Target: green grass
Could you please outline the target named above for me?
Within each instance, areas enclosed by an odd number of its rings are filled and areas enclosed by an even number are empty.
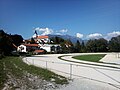
[[[47,81],[51,81],[51,79],[55,79],[54,83],[55,82],[57,84],[67,84],[68,82],[68,80],[64,77],[56,74],[46,69],[41,68],[31,65],[29,65],[25,63],[20,59],[22,58],[16,57],[6,57],[0,60],[0,90],[2,86],[3,87],[4,84],[7,79],[7,75],[5,75],[9,72],[13,74],[13,76],[14,76],[20,79],[24,74],[24,72],[26,72],[30,73],[34,75],[36,75],[42,78],[42,79]],[[3,69],[5,66],[5,70]],[[4,62],[4,66],[3,64]]]
[[[93,54],[91,55],[86,55],[74,56],[73,58],[75,59],[87,61],[95,62],[99,62],[99,60],[103,58],[106,54]]]
[[[6,75],[4,69],[4,65],[2,61],[2,59],[0,59],[0,90],[1,90],[3,86],[6,79]]]

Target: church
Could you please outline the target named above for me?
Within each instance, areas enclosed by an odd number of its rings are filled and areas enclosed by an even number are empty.
[[[18,45],[17,51],[20,52],[28,53],[29,52],[33,52],[33,54],[49,53],[57,53],[61,51],[61,46],[58,44],[50,44],[50,41],[49,36],[46,35],[42,36],[44,35],[39,35],[38,36],[37,31],[35,31],[34,34],[31,39],[25,40],[24,39],[24,43],[22,43],[19,47]]]

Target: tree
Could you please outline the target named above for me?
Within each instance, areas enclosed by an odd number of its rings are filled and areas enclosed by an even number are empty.
[[[0,54],[5,55],[10,55],[11,53],[14,49],[14,45],[18,45],[16,46],[21,45],[19,44],[23,42],[23,39],[21,35],[16,35],[18,34],[12,35],[10,35],[6,33],[2,30],[0,30]]]
[[[96,48],[96,46],[95,41],[97,40],[88,40],[87,44],[86,45],[87,52],[95,52]]]
[[[103,38],[99,38],[101,39],[98,39],[96,43],[97,49],[96,51],[99,52],[104,52],[108,51],[107,46],[108,48],[108,41]]]
[[[109,42],[109,51],[116,52],[120,52],[120,34],[119,36],[111,38],[111,40]]]
[[[19,46],[23,41],[23,37],[20,35],[14,34],[16,35],[10,35],[11,39],[12,39],[12,43],[13,43],[17,46]]]
[[[59,44],[65,41],[65,40],[61,38],[56,36],[57,37],[54,37],[50,38],[50,41],[53,41],[54,44]]]
[[[67,48],[68,52],[69,53],[73,53],[74,51],[74,46],[70,39],[66,40],[65,44]]]
[[[29,43],[34,44],[36,43],[34,39],[35,38],[31,38],[31,42]]]
[[[82,41],[81,48],[81,52],[84,52],[82,53],[86,52],[86,47],[84,43],[84,41]]]
[[[79,41],[77,40],[76,44],[75,45],[75,52],[77,53],[81,52],[81,45]]]
[[[108,44],[107,40],[106,40],[102,38],[99,39],[89,40],[86,45],[86,47],[89,53],[90,52],[106,52],[107,50]]]
[[[7,34],[2,30],[0,30],[0,49],[2,56],[3,54],[6,55],[10,55],[10,53],[13,49],[12,40],[10,37],[11,36]]]
[[[66,46],[65,42],[64,42],[60,43],[60,45],[62,50],[61,53],[68,53],[68,48]]]

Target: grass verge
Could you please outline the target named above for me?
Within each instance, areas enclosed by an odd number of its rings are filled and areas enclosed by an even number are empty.
[[[0,59],[0,90],[1,90],[3,86],[6,79],[6,75],[4,69],[4,65],[2,61],[2,59]]]
[[[99,62],[99,60],[103,58],[106,54],[94,54],[90,55],[84,55],[76,56],[72,57],[72,58],[80,60],[88,61],[95,62]]]
[[[20,79],[21,79],[24,74],[24,72],[27,72],[31,74],[36,75],[42,78],[43,80],[50,81],[54,79],[53,83],[54,82],[57,84],[68,84],[68,79],[67,79],[64,77],[56,74],[46,69],[37,67],[32,65],[29,65],[25,63],[20,59],[22,58],[16,57],[6,57],[0,60],[0,89],[2,88],[4,84],[7,79],[7,76],[8,72],[12,73],[13,75],[14,76]],[[4,69],[5,67],[5,71]]]

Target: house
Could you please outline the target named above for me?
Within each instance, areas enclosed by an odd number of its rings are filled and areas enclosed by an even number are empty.
[[[49,42],[50,41],[48,36],[38,36],[33,39],[38,43],[45,44]]]
[[[58,44],[53,44],[55,45],[51,44],[44,44],[43,46],[42,44],[40,48],[46,50],[48,52],[53,52],[54,53],[62,51],[61,50],[61,46]]]
[[[37,44],[23,44],[19,46],[18,45],[17,51],[20,52],[25,52],[25,53],[34,51],[39,49],[41,47]]]
[[[21,45],[17,47],[17,51],[20,52],[26,53],[27,51],[26,50],[26,46],[25,45]]]

